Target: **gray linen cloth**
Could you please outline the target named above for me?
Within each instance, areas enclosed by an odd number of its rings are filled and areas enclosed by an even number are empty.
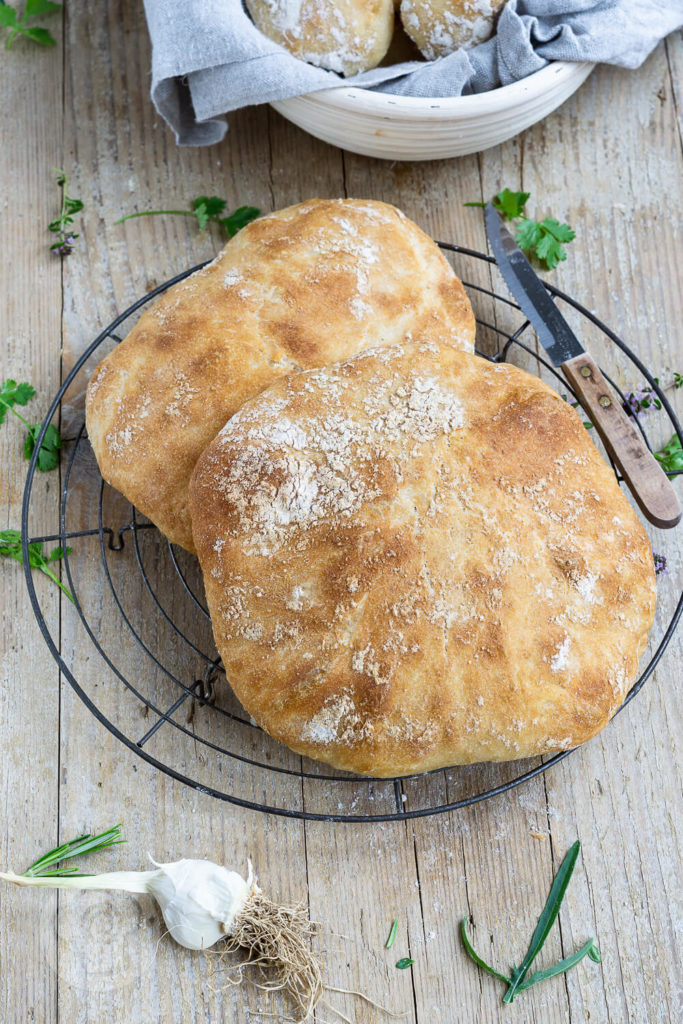
[[[228,127],[220,116],[238,108],[347,84],[409,96],[442,97],[483,92],[525,77],[555,59],[600,62],[631,68],[639,66],[662,38],[683,25],[683,0],[509,0],[499,16],[496,37],[467,51],[461,50],[432,62],[416,61],[378,68],[347,78],[300,61],[256,30],[240,0],[144,0],[153,49],[151,94],[157,110],[170,125],[180,145],[203,145],[221,141]]]

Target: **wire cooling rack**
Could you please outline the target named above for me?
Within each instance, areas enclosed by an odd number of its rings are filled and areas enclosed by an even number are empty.
[[[63,582],[73,596],[73,603],[50,588],[49,583],[26,568],[26,582],[39,627],[63,674],[90,711],[110,732],[154,767],[200,791],[241,806],[295,818],[346,822],[401,820],[464,807],[511,789],[547,770],[571,753],[500,765],[477,765],[388,780],[375,780],[336,771],[296,755],[264,733],[237,702],[225,680],[213,642],[197,560],[173,546],[100,477],[80,413],[73,430],[66,421],[72,395],[82,396],[92,367],[132,327],[137,314],[158,295],[200,268],[195,266],[147,293],[101,332],[66,377],[47,414],[28,471],[22,510],[23,563],[28,566],[28,544],[55,542],[69,549],[63,560]],[[500,285],[493,258],[457,245],[440,243],[463,280],[477,312],[479,354],[494,361],[512,361],[543,377],[572,402],[569,383],[539,353],[535,335],[515,303],[495,290]],[[625,393],[649,386],[662,403],[659,411],[636,420],[649,446],[660,444],[676,432],[683,443],[680,426],[661,386],[632,351],[590,311],[551,285],[545,285],[599,362],[615,391],[625,400]],[[36,457],[49,422],[59,416],[68,434],[60,470],[62,487],[58,508],[41,473],[36,475]],[[683,610],[683,595],[677,593],[674,614],[656,620],[642,672],[625,699],[624,707],[640,690],[662,656]],[[52,507],[56,528],[36,531],[31,524],[48,520]],[[659,585],[674,587],[671,578],[662,578]]]

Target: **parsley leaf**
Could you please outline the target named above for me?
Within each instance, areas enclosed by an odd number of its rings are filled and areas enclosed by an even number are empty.
[[[47,429],[37,459],[37,467],[39,471],[44,472],[54,470],[59,464],[59,453],[62,446],[62,441],[59,432],[54,425],[50,424]],[[31,426],[24,444],[24,455],[26,459],[31,459],[42,425],[40,423]]]
[[[250,206],[242,206],[237,209],[229,216],[224,218],[219,218],[219,222],[229,238],[231,238],[246,225],[259,216],[260,212],[257,208]]]
[[[502,213],[506,219],[511,220],[518,218],[524,215],[524,209],[527,201],[530,197],[530,193],[522,192],[513,192],[506,188],[503,191],[498,193],[492,202],[493,206]]]
[[[24,443],[24,455],[26,459],[31,459],[41,429],[43,424],[31,424],[15,410],[14,405],[24,406],[35,394],[35,389],[27,382],[20,383],[8,378],[0,384],[0,424],[2,424],[8,410],[23,424],[27,431],[27,435]],[[37,467],[42,473],[55,469],[59,464],[59,452],[62,446],[62,441],[59,431],[53,424],[49,424],[46,431],[37,459]]]
[[[193,199],[189,210],[177,209],[142,211],[127,215],[114,222],[119,224],[131,219],[145,216],[168,215],[195,216],[200,230],[205,230],[208,224],[212,222],[220,226],[228,238],[232,238],[236,233],[260,215],[260,210],[251,206],[241,206],[228,216],[222,217],[227,205],[226,201],[216,196],[200,196]]]
[[[655,458],[658,460],[665,472],[673,474],[679,472],[683,472],[683,449],[678,435],[674,434],[667,444],[657,451],[653,453]]]
[[[525,216],[525,206],[531,194],[526,192],[514,192],[506,188],[491,199],[492,206],[508,221],[517,220],[515,240],[521,249],[536,260],[547,269],[554,269],[558,264],[566,259],[566,251],[562,245],[575,239],[575,232],[568,224],[559,222],[556,218],[547,217],[541,222]],[[465,203],[466,206],[487,206],[484,202]]]
[[[32,569],[38,569],[56,583],[68,598],[75,603],[72,595],[50,568],[49,564],[63,558],[65,554],[70,554],[72,549],[68,547],[64,550],[61,546],[56,547],[48,554],[44,554],[42,542],[33,542],[28,545],[29,564]],[[21,533],[17,530],[8,529],[0,532],[0,557],[9,557],[24,565],[21,543]]]
[[[11,29],[10,34],[7,39],[6,48],[10,48],[17,37],[21,35],[43,46],[55,46],[55,40],[48,30],[40,27],[27,26],[29,20],[40,15],[54,13],[62,10],[61,5],[50,0],[26,0],[24,16],[19,18],[15,9],[11,7],[2,0],[0,4],[0,25]]]
[[[19,383],[9,378],[0,384],[0,426],[4,421],[7,411],[12,409],[15,404],[25,406],[30,399],[35,395],[35,389],[27,382]]]

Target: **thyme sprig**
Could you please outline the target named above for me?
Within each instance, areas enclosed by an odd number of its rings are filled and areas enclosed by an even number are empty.
[[[509,978],[489,965],[476,953],[467,934],[465,918],[461,924],[461,935],[464,946],[468,954],[479,967],[508,986],[502,1001],[507,1004],[513,1002],[515,996],[540,982],[569,970],[587,956],[596,963],[601,963],[601,955],[593,939],[588,940],[583,947],[550,968],[535,972],[527,977],[530,967],[540,951],[557,917],[580,852],[580,843],[578,839],[569,849],[554,880],[544,908],[531,939],[527,953],[519,967],[514,967]]]
[[[56,169],[58,187],[62,189],[61,207],[59,216],[48,225],[48,229],[55,239],[49,249],[62,257],[72,254],[75,240],[80,236],[73,232],[70,226],[73,222],[73,216],[83,210],[83,201],[68,196],[68,178],[64,170]]]
[[[71,841],[54,848],[34,862],[23,874],[26,877],[51,877],[80,876],[84,875],[74,866],[59,867],[64,861],[126,842],[121,836],[121,823],[98,835],[84,834]]]

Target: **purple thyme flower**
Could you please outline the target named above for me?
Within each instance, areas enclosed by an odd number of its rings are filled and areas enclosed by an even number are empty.
[[[663,575],[667,574],[667,560],[665,555],[659,554],[653,551],[653,554],[655,570],[655,575]]]

